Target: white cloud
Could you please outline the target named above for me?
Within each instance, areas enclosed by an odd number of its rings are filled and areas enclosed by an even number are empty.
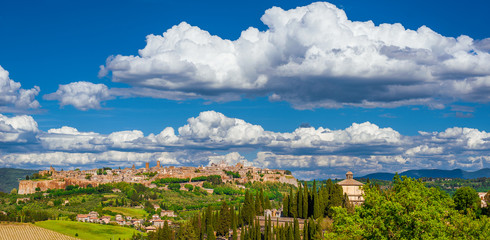
[[[103,145],[98,143],[102,141],[105,137],[97,133],[91,132],[80,132],[75,128],[64,126],[57,129],[50,129],[45,133],[40,135],[40,139],[44,149],[52,151],[66,151],[70,152],[77,151],[102,151],[107,149],[107,147]]]
[[[453,127],[454,128],[449,128],[442,132],[434,134],[434,138],[439,141],[445,141],[449,144],[455,145],[459,145],[469,149],[485,149],[490,147],[490,133],[476,129],[471,128],[467,128]]]
[[[348,128],[341,130],[331,130],[327,128],[320,127],[316,129],[312,127],[306,128],[299,128],[291,133],[277,133],[273,134],[275,137],[271,144],[267,145],[270,148],[279,147],[293,151],[296,149],[309,149],[308,151],[312,153],[332,153],[341,151],[352,148],[366,148],[362,145],[379,146],[397,146],[402,143],[406,142],[399,133],[391,128],[379,128],[377,125],[367,122],[359,124],[354,123]]]
[[[108,100],[113,98],[107,86],[103,84],[96,84],[88,82],[81,81],[79,82],[73,82],[69,84],[64,85],[60,85],[57,91],[53,93],[45,95],[44,98],[48,100],[58,100],[60,105],[61,106],[72,105],[76,108],[82,110],[95,109],[99,109],[102,107],[100,105],[102,101]]]
[[[260,20],[269,28],[264,32],[252,27],[243,31],[238,39],[233,41],[215,36],[206,31],[183,22],[169,29],[161,35],[148,35],[146,48],[139,50],[137,56],[116,55],[108,58],[105,66],[101,66],[100,74],[105,75],[112,71],[112,81],[127,83],[135,89],[145,89],[136,95],[180,100],[198,98],[222,101],[236,100],[244,96],[269,96],[271,101],[287,101],[297,108],[335,108],[344,106],[375,107],[395,107],[403,105],[426,105],[432,108],[442,108],[445,104],[459,99],[472,102],[489,102],[490,54],[487,47],[489,39],[475,40],[463,35],[456,38],[442,36],[424,25],[416,30],[405,29],[401,24],[381,24],[377,26],[371,21],[362,22],[349,20],[345,12],[329,3],[317,2],[310,5],[289,10],[274,7],[267,10]],[[128,94],[136,94],[133,90],[127,89]]]
[[[114,147],[119,148],[133,148],[133,144],[136,140],[144,138],[144,133],[138,130],[133,130],[131,131],[123,131],[111,133],[107,138],[108,138]]]
[[[20,109],[38,108],[40,105],[38,101],[34,99],[40,93],[40,88],[37,86],[31,89],[25,89],[21,88],[21,84],[18,82],[16,82],[9,78],[9,72],[0,66],[0,111],[13,111],[13,109],[19,110]]]
[[[38,131],[38,126],[36,121],[30,116],[25,115],[10,117],[0,114],[0,143],[28,143],[32,142],[36,140],[36,135]]]
[[[209,156],[209,161],[208,166],[209,166],[214,163],[215,164],[219,164],[222,162],[224,162],[229,165],[232,166],[236,165],[237,163],[241,163],[245,165],[245,166],[249,166],[253,165],[253,163],[248,161],[245,157],[241,156],[238,152],[233,152],[223,155],[221,155]]]
[[[227,117],[221,113],[213,111],[208,111],[204,112],[201,112],[197,118],[188,118],[188,124],[178,128],[179,136],[183,140],[191,144],[194,143],[202,145],[202,141],[219,146],[222,145],[234,145],[238,146],[243,145],[253,145],[266,143],[270,140],[267,135],[268,135],[261,126],[248,123],[241,119],[231,118]]]
[[[6,144],[0,144],[0,163],[9,166],[22,166],[29,164],[36,166],[50,165],[67,166],[71,164],[79,166],[94,166],[102,164],[129,166],[136,162],[139,167],[146,161],[154,161],[159,160],[163,163],[174,165],[206,165],[223,161],[233,165],[239,162],[261,167],[287,169],[304,173],[318,170],[330,175],[342,173],[349,169],[360,175],[376,171],[386,171],[391,172],[417,168],[440,168],[444,169],[459,167],[471,170],[490,166],[488,158],[490,154],[490,133],[476,129],[455,127],[439,132],[422,132],[415,136],[405,136],[390,127],[382,128],[372,123],[354,123],[345,129],[333,130],[326,128],[301,127],[291,132],[274,132],[264,130],[261,126],[249,123],[241,119],[231,118],[214,111],[206,111],[193,118],[189,118],[187,124],[178,129],[178,135],[173,128],[167,127],[159,133],[145,136],[141,130],[121,131],[105,134],[79,131],[75,128],[67,126],[40,131],[35,120],[27,115],[8,117],[0,114],[0,142]],[[255,159],[245,159],[239,152],[258,151]]]
[[[161,131],[158,135],[151,134],[147,137],[153,142],[155,142],[159,144],[166,145],[172,145],[178,142],[179,141],[179,137],[176,136],[175,133],[174,129],[171,127],[166,127],[165,129]]]
[[[163,152],[164,153],[140,153],[132,152],[110,151],[99,153],[74,153],[60,152],[38,153],[19,153],[0,156],[1,160],[9,165],[24,165],[47,166],[49,165],[75,167],[73,166],[88,166],[101,167],[101,164],[106,164],[103,166],[114,166],[129,167],[133,164],[140,166],[149,161],[154,162],[159,161],[165,165],[179,165],[179,163],[176,159],[175,154]]]
[[[427,145],[421,145],[409,149],[404,153],[409,156],[420,155],[434,155],[443,153],[444,147],[440,146],[436,147],[430,147]]]

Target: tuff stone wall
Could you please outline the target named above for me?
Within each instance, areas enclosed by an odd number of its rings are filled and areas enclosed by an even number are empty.
[[[85,187],[92,183],[93,187],[100,185],[96,182],[92,181],[86,181],[77,179],[73,179],[65,178],[67,179],[45,180],[20,180],[19,185],[18,194],[31,194],[36,192],[35,188],[40,188],[41,191],[45,191],[49,189],[64,189],[70,185],[78,185],[81,187]]]

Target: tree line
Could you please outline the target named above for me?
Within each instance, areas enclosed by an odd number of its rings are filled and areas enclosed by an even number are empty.
[[[343,195],[342,187],[340,185],[334,184],[329,178],[324,185],[322,182],[318,188],[317,186],[317,182],[313,181],[313,185],[310,189],[305,182],[305,184],[299,184],[299,188],[295,191],[291,187],[289,194],[283,198],[283,214],[287,217],[294,217],[306,219],[312,217],[316,219],[323,216],[330,216],[332,207],[340,206],[349,207],[349,202],[347,197]]]

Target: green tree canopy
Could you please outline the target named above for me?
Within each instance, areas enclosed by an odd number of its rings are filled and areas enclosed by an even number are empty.
[[[356,208],[354,213],[349,213],[346,208],[333,207],[333,231],[326,234],[328,238],[365,239],[490,239],[490,220],[485,216],[478,218],[473,214],[463,215],[454,208],[454,202],[448,195],[436,188],[427,188],[422,182],[411,178],[404,177],[400,179],[394,179],[394,185],[392,189],[382,190],[373,186],[364,186],[365,202],[363,206]]]
[[[454,202],[457,210],[463,210],[466,214],[468,210],[469,209],[478,210],[480,207],[481,201],[478,195],[478,194],[473,188],[469,187],[460,187],[455,193],[453,197]]]

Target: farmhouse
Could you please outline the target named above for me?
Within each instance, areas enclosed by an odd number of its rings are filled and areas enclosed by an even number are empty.
[[[346,174],[346,179],[342,181],[337,183],[339,185],[342,187],[344,193],[348,196],[349,200],[353,205],[358,206],[364,203],[363,193],[364,193],[362,189],[363,184],[362,183],[358,181],[353,179],[353,174],[350,170]]]

